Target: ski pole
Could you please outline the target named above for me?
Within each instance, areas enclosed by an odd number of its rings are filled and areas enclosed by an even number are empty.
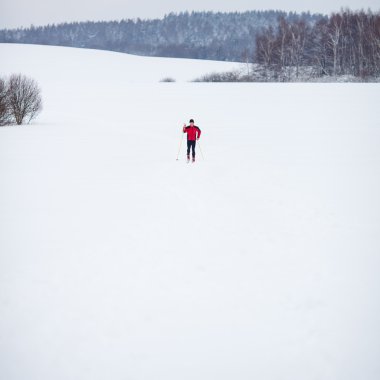
[[[177,159],[178,161],[179,157],[180,152],[183,139],[184,133],[182,133],[182,135],[179,148],[177,156],[177,157],[176,161]]]
[[[198,143],[199,149],[201,153],[202,158],[204,161],[204,158],[202,150],[198,139]]]

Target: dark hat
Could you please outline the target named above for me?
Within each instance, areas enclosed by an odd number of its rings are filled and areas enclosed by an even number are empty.
[[[191,123],[194,123],[194,120],[192,119],[191,118],[189,122]]]

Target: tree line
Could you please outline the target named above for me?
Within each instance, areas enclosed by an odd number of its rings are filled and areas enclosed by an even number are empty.
[[[273,11],[256,11],[223,13],[219,12],[184,12],[177,14],[171,13],[162,19],[144,20],[139,19],[104,22],[80,22],[7,30],[0,30],[0,42],[23,43],[64,46],[98,49],[150,56],[156,56],[234,61],[239,62],[253,57],[255,50],[255,37],[262,29],[271,26],[276,29],[280,16],[290,22],[301,17],[306,23],[311,25],[326,16],[307,13],[300,14]]]
[[[312,25],[301,18],[290,22],[283,17],[279,18],[278,26],[265,28],[256,37],[256,46],[255,61],[261,64],[266,68],[268,75],[285,80],[293,74],[298,77],[302,67],[308,66],[312,68],[315,76],[321,76],[328,75],[333,76],[350,75],[362,78],[380,76],[380,13],[358,11],[354,12],[347,9],[338,13],[334,13],[328,18],[322,18]]]

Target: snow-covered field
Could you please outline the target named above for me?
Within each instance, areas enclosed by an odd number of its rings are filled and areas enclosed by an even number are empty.
[[[6,380],[352,380],[378,380],[380,376],[380,157],[379,84],[214,84],[186,82],[208,72],[234,68],[236,64],[127,56],[115,53],[55,47],[0,45],[0,75],[19,71],[37,80],[43,91],[44,111],[31,126],[0,128],[0,378]],[[183,143],[180,160],[176,161],[183,123],[193,118],[202,130],[201,147],[196,164],[186,164]],[[175,78],[177,83],[158,83],[166,75]]]

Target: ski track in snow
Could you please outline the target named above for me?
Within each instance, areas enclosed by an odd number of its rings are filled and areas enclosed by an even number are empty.
[[[186,82],[204,73],[232,69],[236,64],[140,57],[78,49],[0,44],[0,74],[21,72],[38,80],[43,92],[44,110],[31,126],[0,127],[0,379],[155,379],[264,379],[377,380],[380,375],[379,319],[380,185],[380,125],[378,121],[379,84],[206,84]],[[202,130],[201,145],[205,160],[198,151],[196,164],[186,164],[184,138],[180,160],[176,161],[183,123],[192,118]],[[165,75],[176,78],[178,83],[158,83]]]

